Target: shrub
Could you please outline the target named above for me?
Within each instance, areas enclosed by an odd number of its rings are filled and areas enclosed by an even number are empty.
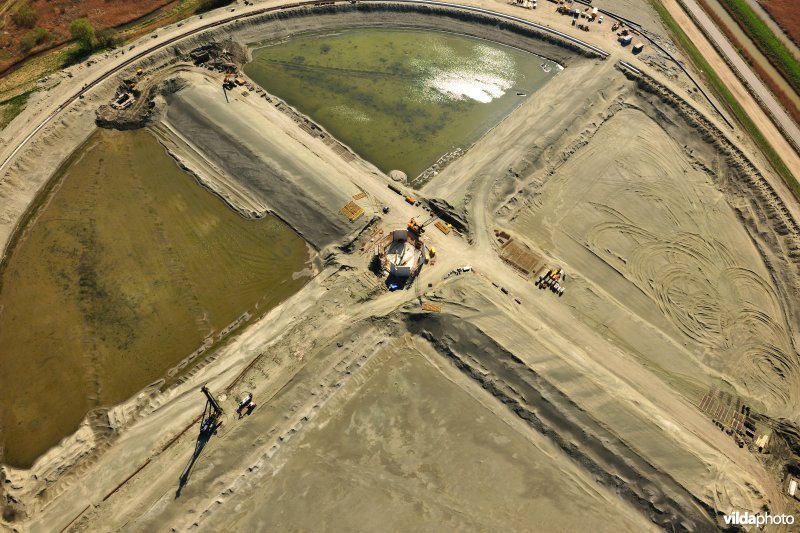
[[[93,26],[89,20],[85,18],[81,18],[72,21],[69,28],[73,39],[77,40],[80,46],[77,56],[84,56],[101,49],[112,48],[121,42],[113,30],[107,29],[96,32]]]
[[[78,41],[81,48],[86,51],[92,51],[96,49],[98,45],[98,42],[94,27],[89,20],[85,18],[81,18],[72,21],[69,28],[72,38]]]
[[[26,33],[22,38],[20,42],[20,48],[26,53],[36,46],[44,43],[50,40],[52,36],[48,30],[38,27],[33,30]]]
[[[96,49],[100,49],[113,48],[121,43],[121,41],[113,30],[109,29],[105,29],[97,33],[97,42]]]
[[[230,4],[233,0],[200,0],[199,4],[195,12],[198,13],[204,13],[211,10]]]
[[[12,15],[12,19],[15,25],[26,28],[33,28],[38,20],[38,15],[31,5],[26,3],[18,8]]]

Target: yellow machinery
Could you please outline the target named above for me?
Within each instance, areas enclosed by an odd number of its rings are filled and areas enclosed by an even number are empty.
[[[417,223],[416,218],[411,218],[408,223],[407,227],[408,231],[412,232],[418,237],[424,233],[424,228],[437,218],[434,215],[422,224]]]

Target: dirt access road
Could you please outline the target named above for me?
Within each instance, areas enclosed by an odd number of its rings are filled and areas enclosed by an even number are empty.
[[[87,113],[87,106],[77,105],[85,97],[87,102],[103,101],[109,96],[104,93],[111,90],[102,83],[113,75],[171,44],[177,43],[183,39],[232,21],[277,9],[287,4],[278,0],[267,0],[254,5],[230,7],[190,18],[158,30],[122,48],[92,57],[89,61],[66,68],[60,72],[59,90],[57,94],[45,94],[29,103],[23,115],[3,130],[0,139],[0,186],[13,175],[14,167],[37,141],[64,134],[58,127],[58,118],[77,111]],[[36,193],[47,180],[47,172],[27,172],[24,188],[7,181],[8,191],[0,191],[8,201],[0,216],[0,248],[4,253],[13,229]],[[463,9],[490,14],[537,26],[603,55],[608,54],[595,44],[605,45],[597,39],[589,38],[590,43],[571,35],[569,30],[562,32],[516,16],[518,12],[506,5],[480,0],[459,5]],[[47,163],[37,160],[36,167],[42,169],[58,166],[71,152],[64,148],[70,144],[64,138],[55,150],[47,149]],[[67,133],[71,138],[84,140],[91,130],[84,128]],[[428,1],[400,0],[405,2],[437,5],[457,5]],[[485,8],[494,8],[498,11],[490,11]]]

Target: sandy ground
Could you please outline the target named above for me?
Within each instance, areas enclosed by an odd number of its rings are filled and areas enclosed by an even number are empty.
[[[386,188],[388,180],[363,161],[346,162],[331,147],[307,135],[263,98],[239,98],[224,111],[205,74],[191,74],[192,86],[174,95],[159,131],[186,166],[243,212],[276,211],[323,251],[324,268],[310,284],[166,391],[148,390],[107,413],[112,438],[103,440],[87,426],[41,458],[30,472],[4,469],[6,493],[20,501],[17,528],[33,531],[190,529],[219,530],[235,519],[244,530],[268,523],[293,528],[397,528],[534,529],[533,515],[567,531],[595,516],[594,529],[639,531],[655,527],[704,531],[715,528],[718,513],[769,508],[773,514],[793,509],[759,458],[721,432],[696,405],[707,386],[726,382],[747,402],[773,416],[796,416],[798,316],[790,304],[798,293],[798,229],[791,210],[759,170],[718,125],[682,82],[672,83],[645,64],[636,63],[650,78],[629,79],[615,64],[622,51],[605,60],[578,59],[424,188],[421,196],[444,198],[469,217],[468,239],[431,229],[425,234],[437,251],[436,262],[424,268],[415,288],[387,294],[369,271],[371,226],[345,252],[332,245],[359,231],[384,204],[392,211],[373,227],[386,232],[426,214]],[[499,258],[492,231],[500,226],[549,262],[563,264],[571,276],[563,299],[541,291]],[[225,424],[192,461],[202,400],[198,387],[207,382],[227,408]],[[354,191],[364,191],[366,215],[352,226],[336,211]],[[236,397],[252,391],[260,405],[250,417],[235,419]],[[477,273],[443,279],[447,271],[470,263]],[[441,314],[420,313],[421,299],[444,306]],[[493,7],[533,18],[540,15],[493,2]],[[312,221],[306,208],[319,210]]]
[[[0,212],[0,241],[4,250],[18,220],[52,173],[52,168],[63,162],[79,143],[91,133],[91,120],[98,105],[108,102],[116,88],[117,77],[89,90],[81,100],[76,98],[65,105],[65,98],[78,94],[87,82],[105,76],[128,60],[131,55],[157,49],[170,39],[226,19],[281,3],[276,0],[266,0],[250,6],[237,6],[232,10],[218,10],[200,17],[196,16],[158,30],[121,49],[93,57],[92,61],[69,67],[54,75],[46,85],[51,88],[34,94],[25,111],[0,133]],[[511,6],[500,0],[476,0],[465,3],[532,20],[587,41],[650,72],[654,66],[659,77],[668,76],[671,87],[687,99],[704,108],[712,122],[716,120],[710,107],[694,90],[690,82],[677,74],[677,69],[651,49],[637,57],[619,46],[609,24],[595,26],[588,34],[571,27],[568,19],[553,12],[547,3],[534,12]],[[658,33],[663,32],[653,11],[638,2],[627,0],[608,0],[604,5],[611,10],[627,16]],[[786,192],[779,179],[772,174],[762,157],[756,155],[754,162],[782,193]],[[547,57],[560,61],[570,57],[569,52],[553,52],[553,46],[540,45]],[[171,53],[155,54],[156,60],[146,58],[140,63],[146,68],[172,57]],[[190,37],[177,47],[184,51],[203,43],[202,39]],[[752,143],[740,132],[734,131],[737,140],[752,148]],[[239,28],[251,40],[259,34],[246,26]],[[750,111],[751,117],[767,117],[755,104]],[[328,27],[336,22],[325,17],[316,27]],[[792,168],[800,168],[791,164],[792,152],[780,153]],[[121,72],[131,76],[137,67],[131,66]],[[216,32],[215,39],[226,38],[228,32]],[[19,142],[26,141],[25,150],[18,151]],[[695,41],[701,43],[703,38],[699,31]],[[305,29],[312,30],[315,24],[309,23]],[[423,26],[422,22],[415,19],[415,26]],[[686,29],[690,28],[691,22],[686,19]],[[746,100],[745,91],[738,96]],[[27,142],[34,130],[36,135]],[[667,40],[666,45],[675,50]],[[733,84],[736,77],[731,74]]]
[[[206,527],[216,529],[264,530],[317,529],[322,522],[331,530],[410,530],[421,525],[423,530],[526,530],[534,524],[543,530],[579,529],[584,521],[598,522],[598,531],[646,531],[653,527],[629,508],[616,505],[616,495],[596,485],[589,475],[560,458],[561,454],[547,439],[532,433],[497,406],[481,403],[480,389],[460,387],[456,369],[442,363],[437,353],[423,342],[406,335],[383,347],[360,373],[344,385],[343,398],[321,408],[316,416],[322,422],[289,443],[281,459],[275,457],[271,483],[260,484],[235,502],[235,518],[211,519]],[[578,517],[571,507],[579,506],[585,511]],[[612,507],[620,513],[608,517],[608,507]],[[309,513],[309,502],[317,502]]]
[[[732,209],[661,128],[641,111],[623,108],[603,124],[587,146],[558,169],[541,190],[540,204],[520,209],[513,214],[513,227],[599,283],[620,304],[673,339],[673,350],[694,352],[693,359],[718,371],[737,377],[734,381],[747,389],[748,396],[759,399],[772,413],[790,417],[797,408],[800,372],[782,307],[768,272]],[[714,375],[687,365],[687,358],[664,359],[657,351],[641,350],[651,363],[679,376]],[[582,175],[580,170],[591,165],[594,170],[591,176]],[[565,207],[567,200],[580,198],[577,202]],[[590,307],[583,313],[596,315]]]
[[[186,77],[188,87],[169,98],[165,125],[192,143],[193,150],[216,164],[224,175],[233,176],[239,186],[248,190],[247,197],[255,199],[284,220],[291,220],[294,228],[318,250],[340,241],[352,230],[350,222],[339,214],[340,209],[361,191],[353,184],[347,185],[347,166],[344,161],[337,165],[330,157],[326,162],[319,157],[297,158],[296,154],[306,149],[311,139],[284,114],[267,105],[255,106],[247,103],[242,90],[232,94],[230,103],[226,102],[218,79],[201,78],[195,75]],[[273,135],[276,126],[287,134]],[[313,152],[319,151],[321,146],[312,146]],[[250,113],[255,108],[259,113]]]

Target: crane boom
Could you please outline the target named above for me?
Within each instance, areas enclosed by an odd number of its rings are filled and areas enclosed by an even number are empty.
[[[422,224],[417,223],[415,218],[410,219],[407,226],[409,231],[413,232],[415,234],[419,237],[424,231],[424,227],[428,225],[436,219],[436,215],[432,216]]]
[[[432,216],[420,226],[420,228],[424,228],[438,218],[436,217],[438,216],[434,215]]]
[[[206,396],[209,403],[217,416],[221,415],[224,411],[217,400],[205,385],[201,386],[201,390]]]

